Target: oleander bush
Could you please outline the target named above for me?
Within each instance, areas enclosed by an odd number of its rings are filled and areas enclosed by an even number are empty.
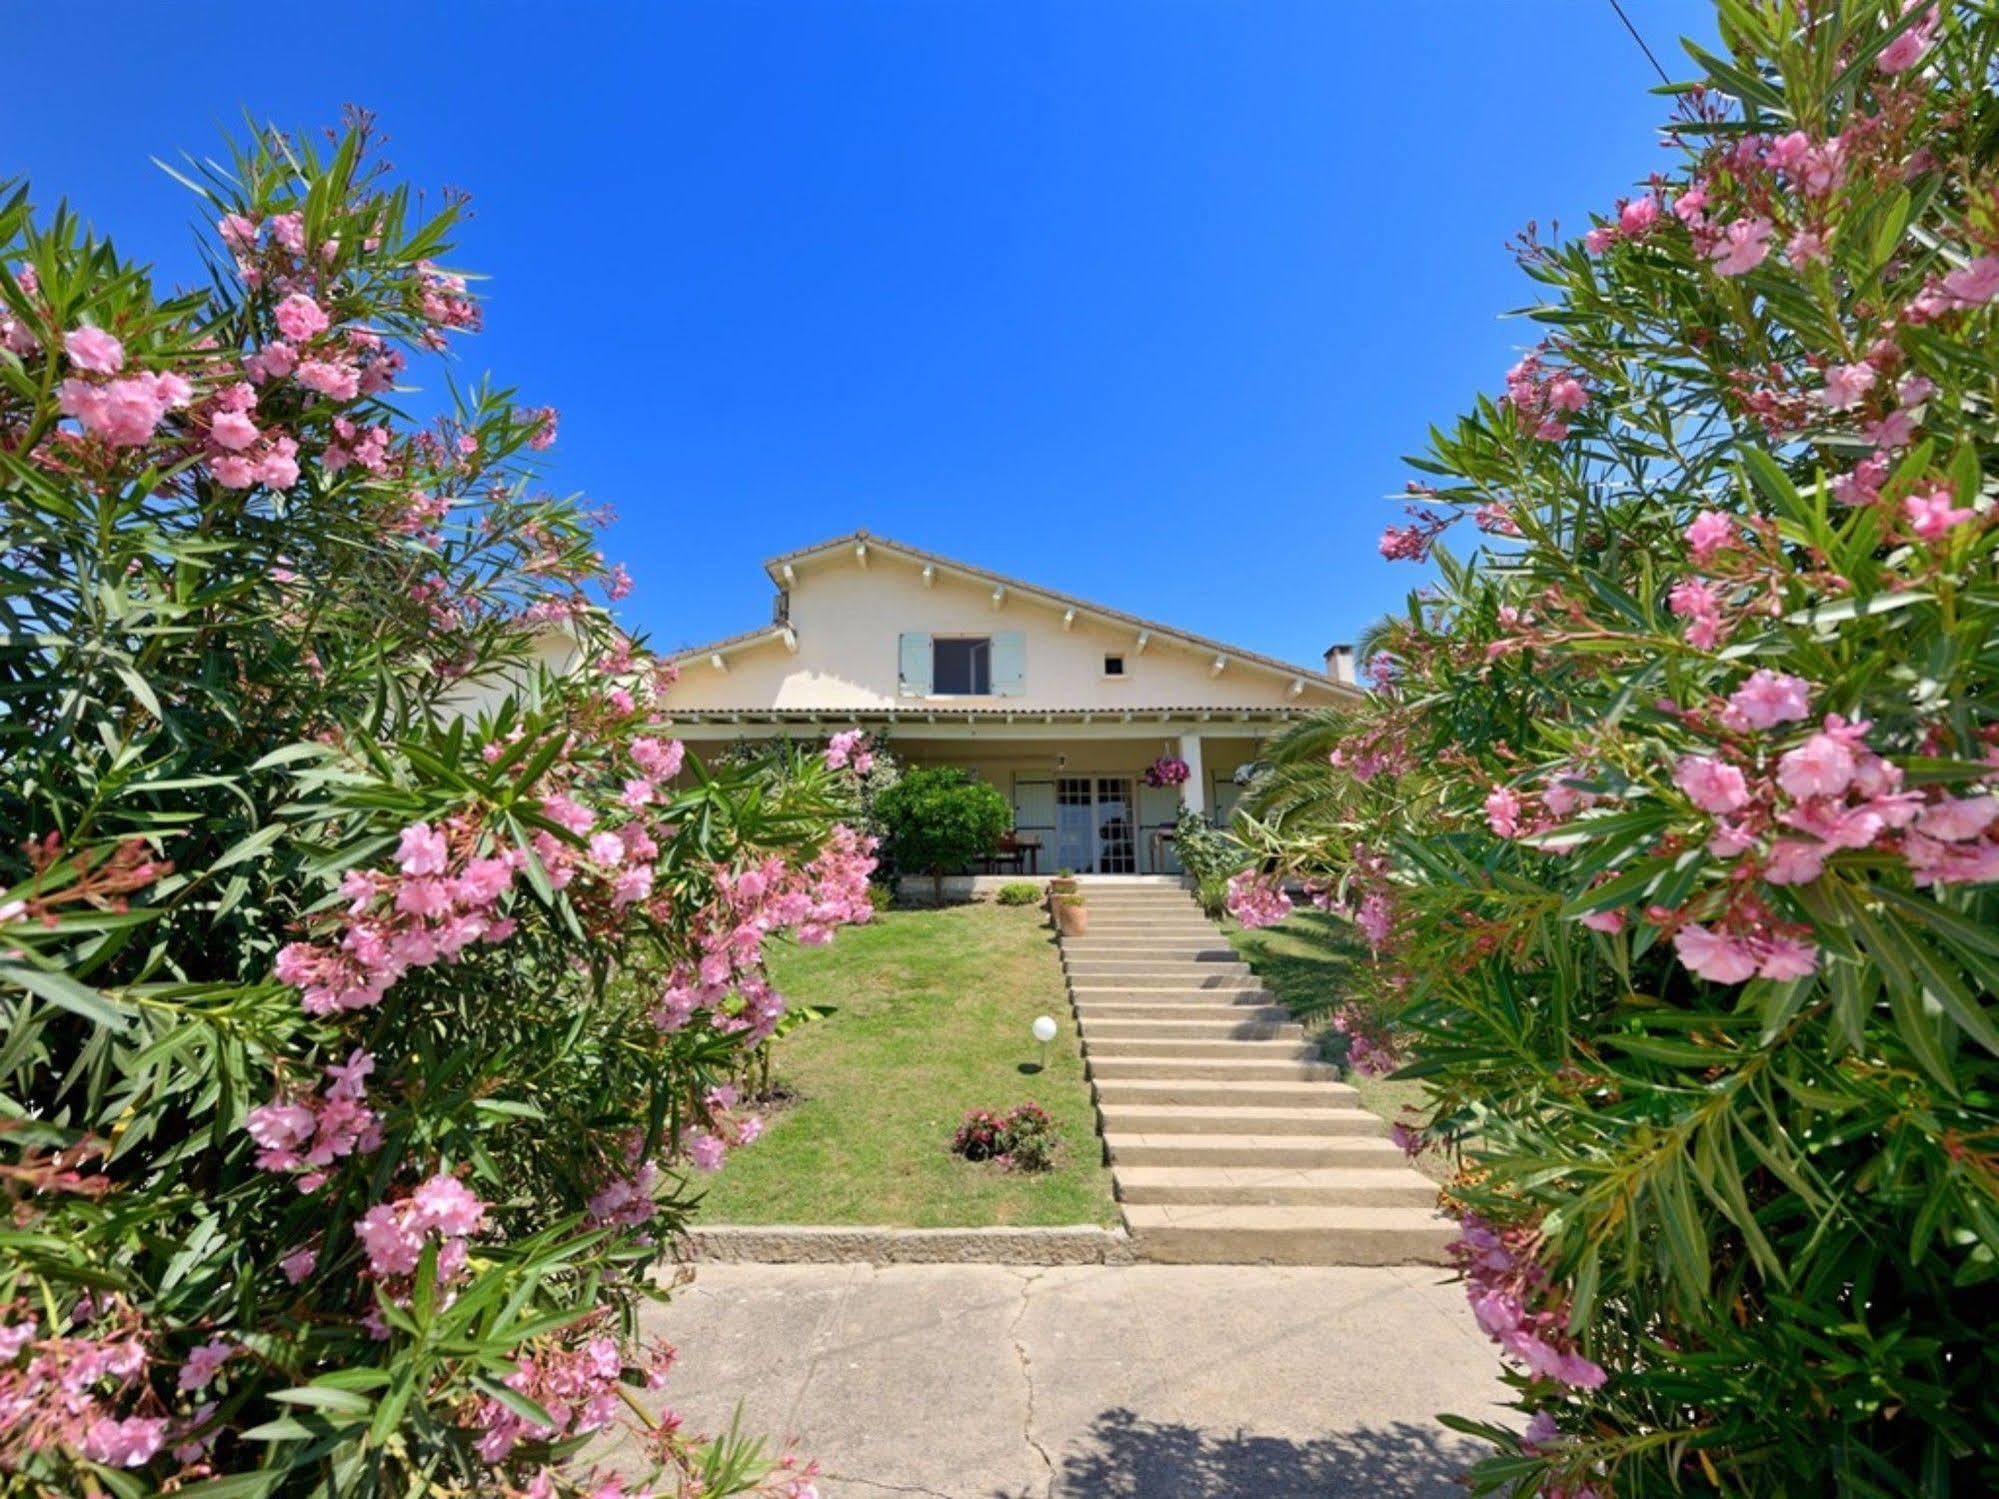
[[[1372,639],[1372,704],[1295,728],[1246,802],[1239,828],[1272,872],[1241,879],[1236,901],[1254,921],[1283,919],[1282,874],[1353,914],[1378,956],[1351,1019],[1428,1086],[1428,1140],[1458,1151],[1459,1258],[1479,1323],[1501,1348],[1525,1431],[1464,1420],[1495,1447],[1474,1478],[1479,1490],[1554,1494],[1987,1494],[1999,1490],[1999,548],[1999,98],[1999,21],[1987,7],[1729,0],[1718,7],[1726,56],[1692,51],[1704,81],[1679,90],[1676,164],[1572,242],[1522,242],[1544,340],[1507,374],[1504,394],[1435,433],[1409,520],[1382,538],[1388,555],[1435,560],[1436,584]],[[1461,557],[1443,534],[1466,519],[1484,535]]]
[[[556,419],[479,385],[422,423],[405,414],[404,366],[479,324],[465,278],[442,269],[459,205],[428,215],[380,167],[362,119],[322,143],[265,132],[189,179],[212,223],[205,285],[169,294],[63,208],[44,215],[14,186],[0,207],[0,829],[0,1401],[0,1487],[21,1494],[618,1494],[621,1480],[566,1461],[603,1428],[625,1419],[645,1493],[810,1493],[809,1472],[736,1436],[697,1440],[659,1405],[670,1350],[642,1341],[636,1318],[700,1176],[756,1132],[729,1081],[785,1012],[760,959],[774,932],[812,943],[867,915],[868,842],[835,822],[858,742],[780,779],[754,768],[710,772],[651,726],[660,671],[605,611],[630,585],[596,553],[591,514],[540,490],[532,466]]]

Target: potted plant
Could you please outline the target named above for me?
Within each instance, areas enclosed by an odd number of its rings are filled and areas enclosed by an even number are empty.
[[[1046,888],[1051,896],[1062,894],[1074,894],[1078,888],[1078,883],[1073,871],[1062,867],[1048,880]]]
[[[1088,916],[1085,898],[1077,893],[1056,894],[1052,898],[1054,916],[1058,930],[1062,936],[1070,937],[1081,936],[1087,931]]]

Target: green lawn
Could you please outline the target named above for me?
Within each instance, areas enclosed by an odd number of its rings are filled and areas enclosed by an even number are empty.
[[[1276,927],[1247,931],[1231,920],[1223,922],[1232,944],[1268,987],[1310,1029],[1318,1028],[1329,1053],[1338,1058],[1344,1046],[1335,1033],[1322,1029],[1368,956],[1349,921],[1315,910],[1300,910]],[[1349,1076],[1364,1106],[1393,1123],[1407,1110],[1422,1111],[1422,1084]]]
[[[827,948],[775,950],[771,967],[777,986],[793,1003],[834,1006],[837,1012],[778,1041],[772,1080],[796,1096],[771,1115],[767,1132],[754,1146],[732,1154],[699,1210],[705,1224],[793,1223],[942,1227],[1111,1223],[1116,1217],[1052,934],[1040,909],[980,904],[884,913],[868,926],[843,929]],[[949,1139],[967,1108],[1003,1108],[1030,1099],[1049,1110],[1065,1143],[1055,1170],[1039,1175],[1013,1174],[951,1155]],[[1060,1023],[1045,1073],[1023,1072],[1041,1059],[1029,1027],[1043,1013]]]

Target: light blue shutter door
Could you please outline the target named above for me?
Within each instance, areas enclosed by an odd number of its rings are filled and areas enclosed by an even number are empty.
[[[899,636],[899,695],[906,697],[927,697],[932,691],[932,638],[927,632],[905,632]]]
[[[991,675],[993,696],[1015,697],[1024,695],[1025,654],[1025,637],[1022,631],[997,632],[991,639]]]

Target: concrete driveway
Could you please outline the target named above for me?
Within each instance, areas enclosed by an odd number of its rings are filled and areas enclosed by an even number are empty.
[[[820,1461],[828,1499],[924,1494],[947,1499],[1296,1499],[1301,1496],[1455,1495],[1453,1478],[1480,1449],[1437,1424],[1437,1411],[1498,1417],[1494,1351],[1472,1324],[1461,1289],[1426,1269],[1204,1266],[732,1265],[707,1265],[652,1322],[683,1356],[662,1396],[697,1430],[725,1429],[740,1400],[743,1424]]]

